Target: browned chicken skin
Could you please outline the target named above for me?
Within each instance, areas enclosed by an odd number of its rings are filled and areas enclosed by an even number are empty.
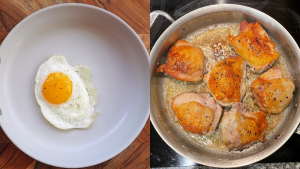
[[[242,103],[238,102],[238,103],[233,104],[231,110],[224,113],[222,120],[222,126],[223,140],[230,150],[231,149],[235,147],[238,148],[248,144],[252,142],[253,141],[261,140],[263,142],[265,141],[265,137],[264,133],[266,129],[268,126],[268,122],[266,118],[267,116],[264,112],[260,111],[258,112],[246,111],[243,106]]]
[[[255,102],[260,108],[261,110],[270,114],[273,113],[279,113],[283,111],[290,103],[292,99],[294,90],[295,90],[295,86],[292,81],[288,78],[283,78],[280,70],[278,67],[274,67],[266,72],[260,76],[254,81],[252,82],[250,90],[252,95],[253,97],[254,95]]]
[[[251,67],[251,70],[257,72],[261,72],[265,70],[271,66],[273,62],[279,58],[279,54],[276,50],[275,48],[275,44],[273,42],[268,36],[266,32],[261,26],[258,22],[252,23],[248,23],[247,21],[243,21],[240,25],[240,32],[242,32],[238,35],[233,37],[234,36],[229,35],[229,41],[233,47],[234,47],[236,52],[244,58]]]
[[[204,80],[209,88],[210,92],[217,102],[223,106],[229,106],[236,102],[239,102],[243,97],[246,91],[246,86],[245,82],[246,78],[246,66],[245,62],[242,57],[238,56],[228,56],[228,57],[220,61],[215,64],[208,63],[207,67],[208,73],[204,75]]]
[[[177,117],[179,122],[185,130],[194,133],[201,135],[211,135],[215,130],[219,122],[220,118],[222,114],[222,107],[218,104],[210,97],[205,94],[183,93],[173,98],[172,102],[171,107]]]
[[[202,80],[203,76],[204,55],[202,50],[199,48],[193,46],[189,43],[183,40],[178,40],[173,47],[169,50],[168,55],[168,61],[167,63],[162,65],[157,68],[157,73],[160,72],[164,72],[168,74],[170,76],[177,79],[184,81],[190,81],[194,82]]]

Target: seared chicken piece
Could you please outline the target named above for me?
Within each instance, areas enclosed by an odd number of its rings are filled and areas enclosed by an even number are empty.
[[[160,72],[164,72],[168,74],[170,76],[177,79],[184,81],[190,81],[194,82],[202,80],[203,76],[204,68],[203,70],[204,62],[204,56],[203,51],[199,48],[193,46],[189,43],[183,40],[178,40],[173,47],[169,50],[168,55],[168,61],[167,63],[162,65],[157,68],[157,73]]]
[[[223,106],[229,106],[236,102],[240,102],[245,94],[246,90],[246,64],[243,58],[239,56],[228,56],[228,57],[214,64],[211,62],[208,63],[207,66],[208,73],[204,75],[204,80],[208,87],[210,92],[216,101]]]
[[[266,118],[267,116],[264,112],[260,111],[258,112],[246,111],[243,106],[242,103],[238,102],[238,103],[233,104],[231,110],[224,113],[221,123],[222,125],[223,140],[230,150],[231,149],[235,147],[238,148],[243,146],[254,141],[260,140],[263,142],[265,141],[265,137],[264,133],[268,125],[268,122]]]
[[[276,51],[274,42],[269,38],[266,32],[258,22],[252,23],[248,23],[247,21],[243,21],[240,25],[240,34],[234,37],[230,35],[229,36],[229,41],[233,47],[234,47],[236,52],[244,58],[251,67],[251,70],[255,72],[261,72],[265,70],[271,66],[273,62],[279,58],[279,53]]]
[[[214,99],[205,94],[183,93],[173,98],[171,105],[171,107],[177,117],[179,122],[185,130],[194,133],[201,135],[211,135],[215,130],[219,122],[222,112],[222,107],[214,101]]]
[[[270,114],[273,113],[279,113],[283,111],[290,103],[292,99],[294,90],[295,90],[295,86],[293,82],[288,78],[283,78],[280,69],[277,67],[273,67],[273,68],[269,70],[260,76],[254,81],[252,82],[250,90],[252,95],[255,99],[255,103],[259,106],[261,110]]]

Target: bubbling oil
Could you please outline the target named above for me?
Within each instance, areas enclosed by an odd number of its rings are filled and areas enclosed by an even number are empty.
[[[209,93],[209,91],[205,84],[203,80],[198,82],[185,82],[172,78],[164,78],[164,98],[166,102],[166,107],[165,111],[167,112],[169,116],[174,122],[176,127],[183,132],[192,140],[199,144],[199,146],[208,148],[219,151],[227,151],[227,148],[223,141],[221,127],[221,123],[219,123],[217,129],[212,135],[208,136],[201,136],[185,131],[179,123],[176,117],[171,108],[172,98],[182,93]],[[189,35],[184,39],[193,45],[202,49],[204,53],[206,61],[210,61],[215,62],[219,61],[223,59],[229,55],[237,55],[233,49],[228,42],[228,34],[235,35],[239,34],[239,23],[225,23],[223,24],[213,25],[206,27],[200,29],[196,31]],[[251,72],[249,67],[247,65],[246,93],[242,101],[242,103],[247,110],[256,111],[260,110],[258,106],[254,102],[250,95],[250,88],[251,84],[260,74],[255,73]],[[267,138],[269,137],[276,128],[284,116],[284,113],[280,113],[278,114],[272,114],[267,116],[268,123],[268,127],[265,133]],[[281,57],[273,64],[280,68],[284,77],[290,78],[289,74],[286,67],[286,61]],[[227,107],[223,107],[223,111],[227,111],[231,109]],[[281,56],[283,55],[283,53],[279,52]]]

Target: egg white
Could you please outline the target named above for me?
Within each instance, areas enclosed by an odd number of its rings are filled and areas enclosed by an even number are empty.
[[[94,112],[94,107],[97,101],[97,92],[93,86],[90,81],[91,75],[90,70],[87,66],[81,65],[73,67],[68,64],[64,56],[58,55],[52,55],[48,60],[41,65],[38,71],[35,81],[35,96],[39,105],[40,105],[43,116],[52,124],[56,127],[60,129],[83,128],[87,128],[90,124],[94,122],[95,118],[98,113]],[[65,102],[61,104],[53,104],[48,102],[43,96],[42,91],[42,87],[49,74],[53,73],[56,72],[60,72],[68,76],[72,83],[72,93],[69,99]]]

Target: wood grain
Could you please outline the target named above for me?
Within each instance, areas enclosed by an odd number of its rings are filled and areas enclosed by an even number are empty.
[[[145,46],[146,47],[149,54],[150,54],[150,34],[139,34],[139,36],[143,42]]]
[[[107,10],[113,13],[118,16],[122,19],[134,29],[136,33],[141,34],[149,34],[150,32],[149,26],[150,14],[149,16],[150,10],[150,0],[0,0],[0,32],[9,32],[15,25],[21,21],[26,17],[32,13],[39,10],[52,5],[66,3],[83,3],[96,6]]]
[[[0,46],[2,42],[8,34],[8,32],[0,32]]]
[[[149,28],[150,0],[0,0],[0,45],[10,31],[21,21],[29,15],[39,10],[49,6],[65,3],[82,3],[96,6],[102,8],[111,12],[118,16],[131,26],[140,37],[148,51],[150,54],[150,30]],[[127,169],[136,168],[150,168],[150,119],[149,119],[139,135],[128,148],[115,157],[107,161],[97,165],[85,168],[86,169],[100,169],[129,168]],[[58,167],[51,166],[40,162],[30,157],[17,148],[6,135],[0,127],[0,168],[33,169],[58,169]]]

